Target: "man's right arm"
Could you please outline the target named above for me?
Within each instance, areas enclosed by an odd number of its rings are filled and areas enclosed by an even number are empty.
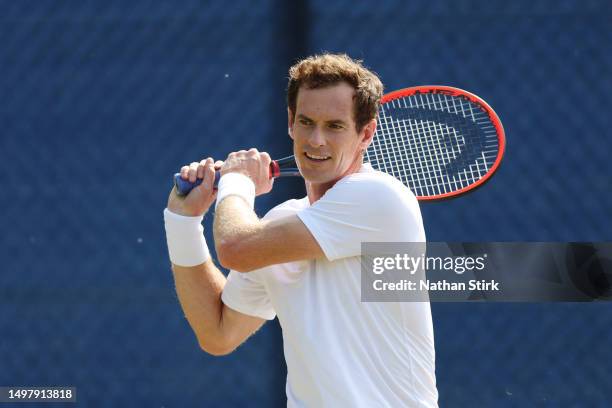
[[[181,266],[173,263],[172,267],[177,294],[184,313],[198,340],[200,347],[207,352],[214,355],[222,355],[230,353],[243,342],[263,324],[266,320],[233,310],[222,302],[221,297],[226,281],[225,277],[208,256],[200,258],[203,263],[192,262],[192,266]],[[205,213],[216,198],[216,191],[212,187],[215,174],[215,162],[210,158],[199,163],[194,163],[181,169],[181,176],[194,182],[198,177],[203,179],[202,184],[192,190],[187,197],[178,197],[174,189],[170,194],[167,207],[169,212],[185,217],[200,217]],[[191,245],[178,242],[179,251]],[[206,245],[198,245],[197,236],[194,242],[196,249]],[[182,234],[174,235],[173,239],[181,239]]]
[[[205,351],[213,355],[225,355],[231,352],[262,326],[265,320],[238,312],[225,305],[221,300],[221,295],[226,282],[226,278],[210,259],[202,264],[192,267],[172,265],[177,294],[184,313],[198,340],[200,347]]]

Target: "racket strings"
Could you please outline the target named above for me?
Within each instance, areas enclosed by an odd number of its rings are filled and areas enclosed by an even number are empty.
[[[468,99],[441,94],[422,93],[391,100],[382,106],[379,115],[379,129],[375,138],[366,153],[366,159],[373,167],[392,175],[410,187],[416,196],[431,196],[443,194],[467,187],[485,176],[495,161],[498,151],[498,140],[496,130],[487,113]]]

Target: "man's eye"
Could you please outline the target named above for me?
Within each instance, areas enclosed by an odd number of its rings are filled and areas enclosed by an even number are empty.
[[[302,125],[307,126],[311,124],[312,123],[308,120],[304,119],[300,119],[299,122]]]
[[[343,126],[339,124],[337,124],[333,123],[329,125],[330,128],[335,130],[342,129],[343,129]]]

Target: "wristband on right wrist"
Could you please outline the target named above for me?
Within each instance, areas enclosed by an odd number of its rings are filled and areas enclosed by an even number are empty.
[[[202,264],[210,258],[210,253],[205,240],[202,224],[203,216],[192,217],[179,215],[166,208],[164,211],[164,220],[169,256],[172,263],[179,266],[190,267]]]

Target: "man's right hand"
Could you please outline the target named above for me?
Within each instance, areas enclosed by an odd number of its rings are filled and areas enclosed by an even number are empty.
[[[168,200],[167,208],[175,214],[187,216],[200,216],[206,213],[206,212],[215,200],[217,191],[213,188],[213,184],[215,177],[215,169],[220,168],[223,162],[219,161],[215,163],[210,157],[200,162],[194,162],[187,166],[181,168],[180,175],[184,180],[188,180],[193,183],[198,179],[203,179],[203,182],[198,186],[192,189],[187,196],[177,196],[175,186],[170,193]]]

